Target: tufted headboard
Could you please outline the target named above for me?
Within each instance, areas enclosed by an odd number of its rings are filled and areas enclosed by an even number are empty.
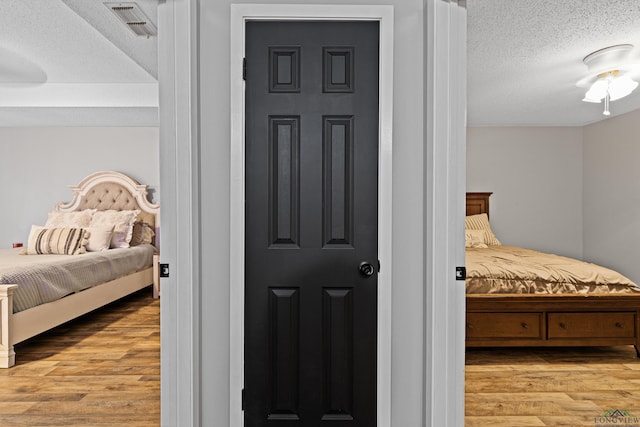
[[[110,210],[131,210],[138,209],[142,211],[136,220],[144,222],[154,229],[156,236],[154,244],[159,245],[159,205],[152,203],[148,200],[148,194],[147,185],[143,185],[122,173],[111,171],[101,171],[92,174],[83,179],[79,184],[69,186],[73,193],[73,199],[68,203],[59,202],[54,209],[58,211],[67,212],[87,209]]]

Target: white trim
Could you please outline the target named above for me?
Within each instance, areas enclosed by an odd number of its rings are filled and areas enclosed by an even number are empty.
[[[200,288],[200,250],[199,193],[198,132],[199,125],[198,102],[199,95],[198,62],[197,1],[167,0],[158,4],[158,61],[160,101],[159,117],[160,131],[160,190],[162,205],[162,223],[165,227],[161,244],[161,261],[173,266],[170,277],[162,279],[161,318],[161,426],[200,426],[200,381],[201,377],[200,354]]]
[[[467,69],[467,19],[466,0],[457,0],[451,3],[451,28],[449,32],[449,41],[452,50],[450,59],[451,73],[451,152],[448,165],[448,173],[454,183],[449,188],[448,196],[450,212],[453,212],[449,236],[451,247],[449,267],[453,269],[457,266],[465,265],[464,226],[464,217],[466,213],[466,141]],[[447,425],[463,427],[465,410],[465,336],[466,314],[466,287],[464,281],[457,281],[448,290],[454,309],[448,311],[449,337],[449,345],[447,351],[455,356],[451,358],[452,363],[448,368],[448,373],[450,386],[446,401],[453,410],[448,414]]]
[[[374,20],[380,22],[379,119],[379,242],[379,257],[382,266],[378,279],[378,373],[377,377],[378,405],[378,427],[391,427],[391,330],[392,236],[392,147],[393,91],[393,6],[361,5],[305,5],[283,4],[232,4],[231,8],[230,111],[231,129],[230,168],[231,172],[230,221],[230,427],[240,427],[244,424],[241,408],[241,391],[244,380],[243,372],[244,358],[244,232],[244,83],[242,79],[242,61],[245,49],[245,23],[250,20]]]
[[[153,83],[51,83],[35,86],[25,86],[21,85],[0,87],[0,108],[10,107],[35,108],[40,107],[63,108],[78,107],[148,107],[159,108],[158,83]]]
[[[432,1],[426,0],[424,25],[425,31],[425,157],[424,161],[425,181],[425,340],[425,406],[424,410],[425,426],[464,427],[464,340],[465,294],[464,281],[455,281],[455,267],[464,265],[464,209],[466,124],[466,13],[463,0]]]

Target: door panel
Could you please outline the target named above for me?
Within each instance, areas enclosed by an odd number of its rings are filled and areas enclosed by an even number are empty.
[[[246,72],[245,328],[245,426],[336,426],[371,427],[376,425],[377,293],[378,51],[378,22],[247,22]],[[360,273],[360,263],[367,261],[374,267],[370,276]]]

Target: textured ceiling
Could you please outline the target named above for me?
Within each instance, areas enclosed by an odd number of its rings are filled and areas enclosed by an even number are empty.
[[[468,125],[473,126],[541,126],[579,126],[605,119],[602,104],[582,102],[585,90],[574,85],[586,73],[587,69],[581,60],[589,53],[611,45],[628,43],[636,45],[630,56],[640,59],[640,0],[467,0],[468,20]],[[611,103],[611,117],[640,108],[640,88],[629,96]]]
[[[0,0],[0,125],[83,125],[104,124],[149,125],[157,124],[157,38],[136,37],[98,0]],[[614,44],[630,43],[636,45],[631,55],[640,59],[640,0],[468,0],[468,123],[472,126],[579,126],[604,119],[602,105],[581,102],[585,90],[574,85],[588,70],[581,60],[591,52]],[[640,108],[640,88],[631,95],[611,104],[612,116]],[[135,0],[139,5],[157,26],[157,0]]]
[[[135,62],[155,79],[157,78],[157,37],[141,37],[134,35],[123,26],[101,0],[62,0],[69,8],[85,19],[90,26],[98,30],[101,34]],[[158,0],[136,0],[135,2],[153,23],[157,25],[157,6]]]
[[[157,38],[137,37],[99,0],[0,0],[0,126],[29,126],[38,123],[45,125],[116,125],[121,124],[157,125],[158,107],[157,63]],[[152,20],[156,17],[157,0],[141,0],[136,1]],[[16,79],[16,67],[23,70]]]

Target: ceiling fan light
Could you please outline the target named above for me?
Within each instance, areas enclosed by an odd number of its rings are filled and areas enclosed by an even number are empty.
[[[600,103],[602,99],[606,96],[609,84],[606,79],[601,78],[594,82],[590,88],[586,93],[582,101],[589,102]]]
[[[576,84],[579,87],[589,87],[582,101],[586,102],[599,103],[604,99],[604,115],[610,115],[609,102],[620,99],[630,94],[640,85],[629,77],[629,73],[633,73],[640,68],[640,64],[630,61],[628,56],[634,46],[630,44],[622,44],[604,48],[594,52],[583,58],[583,62],[589,70],[589,74],[580,79]]]
[[[609,84],[608,91],[610,96],[610,100],[613,101],[624,97],[632,93],[637,87],[639,83],[626,76],[621,76],[613,79]]]

